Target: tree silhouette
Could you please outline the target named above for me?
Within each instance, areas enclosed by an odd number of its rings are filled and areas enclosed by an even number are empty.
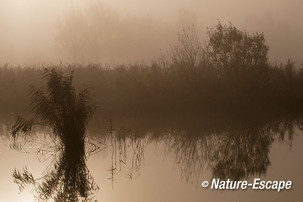
[[[219,22],[214,28],[208,29],[208,38],[206,49],[206,53],[208,61],[213,65],[218,68],[235,68],[240,67],[263,66],[267,64],[268,60],[267,56],[269,48],[265,44],[265,39],[263,34],[256,33],[252,35],[245,31],[241,31],[231,24],[229,26],[223,25]]]

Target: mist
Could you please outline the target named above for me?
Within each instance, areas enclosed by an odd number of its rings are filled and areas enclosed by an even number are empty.
[[[105,0],[101,2],[96,0],[82,1],[75,1],[67,0],[63,1],[31,0],[1,0],[0,5],[0,63],[7,63],[19,65],[28,64],[55,63],[63,62],[72,63],[115,63],[148,62],[164,55],[176,41],[178,32],[185,28],[194,24],[201,39],[205,40],[207,28],[215,26],[219,20],[223,24],[232,23],[240,29],[246,30],[251,33],[257,32],[265,34],[266,43],[269,47],[269,59],[273,62],[285,62],[288,58],[300,64],[302,60],[303,44],[301,37],[303,33],[303,27],[301,22],[303,5],[300,0],[243,1],[237,0],[228,1],[224,0],[209,1],[186,0],[147,1],[131,0],[126,2],[122,0]],[[101,18],[106,24],[101,24]],[[66,44],[68,40],[70,44]]]
[[[187,0],[4,0],[0,0],[0,158],[3,162],[1,167],[0,196],[1,201],[49,201],[179,201],[254,201],[302,201],[302,188],[303,120],[303,52],[302,0]],[[236,190],[236,183],[248,182],[258,178],[266,183],[266,189],[262,191],[254,190],[255,183],[246,190]],[[212,179],[234,181],[233,186],[224,191],[206,190]],[[280,193],[267,186],[273,180],[280,183],[288,180],[296,186]],[[260,182],[258,189],[264,189]]]

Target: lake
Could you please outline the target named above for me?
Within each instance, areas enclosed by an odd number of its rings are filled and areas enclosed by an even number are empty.
[[[203,201],[302,201],[303,171],[302,157],[303,139],[300,121],[296,120],[288,120],[267,122],[259,119],[249,120],[249,122],[237,120],[203,120],[194,117],[191,121],[179,119],[175,120],[160,119],[150,120],[127,119],[127,121],[101,120],[93,120],[93,124],[89,128],[89,134],[85,140],[85,151],[86,161],[80,165],[77,176],[86,175],[89,183],[93,186],[88,186],[89,201],[119,201],[134,202],[175,201],[179,202],[188,201],[194,202]],[[53,165],[62,162],[71,163],[70,159],[63,160],[60,156],[65,150],[60,147],[58,140],[54,140],[50,131],[38,129],[33,132],[31,137],[26,139],[20,138],[15,141],[9,136],[9,126],[2,125],[0,155],[2,160],[1,171],[0,196],[3,201],[33,201],[35,196],[39,197],[38,184],[43,184],[51,172],[59,168]],[[245,190],[213,190],[209,187],[203,188],[200,184],[206,180],[210,182],[215,179],[254,182],[255,177],[263,180],[292,181],[292,188],[288,190],[253,190],[250,186]],[[12,176],[15,168],[21,173],[24,169],[32,174],[37,183],[25,185],[24,190],[20,192]],[[60,184],[65,185],[64,178],[60,178]],[[56,197],[56,192],[51,195],[52,200]],[[58,170],[55,175],[59,177]],[[70,169],[67,164],[66,169]]]

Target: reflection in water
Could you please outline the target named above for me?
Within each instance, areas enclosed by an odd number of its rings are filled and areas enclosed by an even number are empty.
[[[122,165],[125,165],[127,162],[127,153],[131,153],[130,167],[127,176],[131,179],[137,174],[138,174],[143,162],[144,158],[144,149],[147,141],[131,131],[130,129],[126,129],[124,126],[117,130],[116,131],[113,127],[112,121],[110,116],[109,123],[109,127],[107,133],[104,137],[109,137],[108,141],[112,150],[111,155],[111,166],[108,170],[110,171],[110,179],[112,183],[112,189],[114,186],[114,178],[117,171],[122,171]],[[130,152],[129,150],[130,147]]]
[[[144,157],[144,148],[147,141],[143,138],[139,138],[138,134],[132,133],[130,130],[123,128],[116,130],[112,128],[99,140],[87,137],[83,142],[85,150],[79,149],[79,145],[72,149],[68,147],[69,151],[62,145],[60,141],[54,140],[51,136],[39,134],[39,137],[32,136],[25,139],[21,138],[17,139],[11,144],[11,148],[21,152],[30,153],[35,153],[40,160],[41,152],[45,160],[51,158],[46,155],[50,154],[53,159],[50,166],[46,169],[43,177],[34,178],[31,172],[25,167],[22,172],[15,169],[13,174],[14,182],[18,184],[20,192],[28,185],[33,185],[38,195],[38,201],[51,199],[55,201],[90,201],[94,199],[94,192],[100,189],[95,182],[86,165],[87,158],[107,148],[111,150],[111,167],[107,170],[111,173],[108,179],[112,181],[112,186],[114,186],[114,179],[117,173],[121,171],[126,164],[130,164],[127,174],[127,177],[131,179],[139,173]],[[127,155],[131,156],[127,163]],[[46,138],[41,140],[43,136]],[[37,147],[33,148],[34,144]]]
[[[85,134],[88,121],[93,112],[93,107],[90,102],[91,98],[87,89],[77,93],[72,84],[73,75],[63,76],[63,74],[53,69],[49,70],[45,69],[43,77],[47,79],[47,93],[41,90],[31,86],[31,103],[34,114],[33,118],[28,120],[18,117],[16,122],[12,129],[12,135],[14,139],[18,138],[21,134],[25,139],[30,133],[34,125],[45,126],[51,129],[54,138],[58,138],[61,150],[59,158],[53,165],[53,169],[44,176],[42,182],[37,185],[37,179],[34,179],[32,174],[25,168],[22,173],[15,170],[13,175],[15,182],[19,184],[19,188],[23,188],[25,184],[30,184],[36,185],[39,196],[39,200],[45,200],[52,199],[56,201],[76,201],[88,199],[92,191],[98,189],[91,176],[86,165],[85,148]]]
[[[93,191],[100,189],[95,183],[86,165],[86,158],[99,147],[89,141],[85,141],[87,147],[96,147],[85,152],[83,146],[81,149],[75,148],[69,148],[67,149],[61,145],[57,145],[52,141],[50,142],[44,141],[44,144],[40,144],[36,152],[37,154],[44,153],[46,154],[51,152],[53,159],[50,166],[46,169],[43,177],[35,179],[29,170],[25,167],[21,173],[15,169],[13,174],[14,182],[18,184],[20,191],[24,189],[26,185],[30,184],[35,186],[38,196],[38,201],[52,199],[55,201],[69,201],[90,200],[93,196]],[[35,139],[21,144],[14,142],[11,147],[24,152],[26,144],[32,145],[40,140]]]
[[[228,133],[222,135],[222,137],[214,137],[212,141],[214,146],[210,151],[208,157],[209,161],[209,165],[213,171],[214,178],[215,177],[221,178],[225,179],[230,178],[233,180],[239,180],[246,177],[258,175],[265,174],[267,168],[270,164],[269,157],[268,158],[270,144],[272,143],[272,138],[270,134],[267,134],[261,131],[255,131],[245,130],[240,132],[240,134],[235,131],[228,131]]]
[[[182,178],[187,181],[192,181],[199,180],[199,176],[207,169],[211,171],[213,177],[223,179],[239,180],[257,176],[265,175],[270,164],[269,154],[272,143],[276,140],[288,142],[291,148],[292,140],[295,132],[295,128],[302,129],[302,124],[301,119],[261,119],[257,117],[247,120],[229,120],[217,121],[213,124],[213,120],[209,120],[198,124],[193,121],[192,125],[185,123],[182,126],[180,123],[161,130],[161,123],[147,126],[138,121],[137,125],[129,123],[125,125],[131,125],[132,129],[127,129],[125,126],[118,130],[114,129],[111,122],[108,131],[108,135],[100,135],[104,137],[110,137],[109,143],[112,148],[112,167],[108,170],[116,172],[118,168],[121,172],[121,163],[124,164],[126,159],[126,149],[130,146],[132,158],[130,170],[138,172],[142,165],[142,161],[144,156],[144,148],[147,144],[151,144],[155,145],[164,143],[165,156],[169,155],[174,157],[176,167],[180,169]],[[132,171],[128,176],[132,179]],[[114,172],[112,172],[112,179],[114,176]],[[166,126],[170,124],[164,123]],[[142,124],[146,127],[142,128]]]
[[[172,135],[169,139],[169,152],[171,152],[175,155],[176,163],[181,168],[183,176],[187,181],[190,180],[199,179],[199,174],[203,173],[203,168],[208,167],[212,172],[214,178],[238,180],[248,177],[258,175],[265,174],[267,168],[270,164],[269,157],[268,158],[270,144],[272,143],[272,136],[262,133],[255,133],[252,131],[227,131],[220,134],[213,134],[205,135],[200,138],[192,138],[185,134],[176,138]]]
[[[111,151],[110,155],[111,165],[108,170],[110,173],[109,180],[111,180],[113,187],[116,174],[124,169],[128,159],[129,165],[129,169],[126,176],[131,179],[140,171],[144,161],[144,152],[147,144],[159,144],[164,143],[165,152],[174,158],[176,167],[180,169],[181,173],[181,177],[187,181],[192,181],[199,180],[199,176],[208,168],[211,172],[213,177],[224,179],[238,180],[258,176],[265,175],[270,162],[269,155],[271,145],[275,140],[286,141],[291,145],[295,128],[302,129],[302,122],[299,118],[295,119],[286,119],[267,121],[257,119],[244,122],[230,120],[211,124],[208,122],[199,122],[199,127],[190,127],[185,125],[178,124],[169,128],[161,129],[161,125],[157,124],[152,127],[139,128],[143,125],[138,123],[137,128],[133,126],[130,130],[126,123],[123,127],[113,127],[113,122],[111,118],[108,122],[109,128],[103,133],[95,134],[95,138],[99,139],[96,144],[85,140],[85,136],[78,136],[82,138],[66,135],[67,139],[63,139],[60,137],[56,147],[59,154],[54,156],[56,160],[53,165],[42,178],[36,179],[33,176],[25,167],[22,172],[15,170],[13,176],[20,189],[24,188],[26,184],[31,184],[35,186],[40,200],[52,199],[56,201],[69,201],[92,200],[94,196],[94,192],[100,188],[95,183],[86,165],[87,156],[96,151],[102,151],[100,143],[105,148],[109,148]],[[15,144],[12,148],[21,148]],[[89,146],[91,149],[85,152]],[[124,125],[120,123],[114,125]]]
[[[239,180],[251,177],[265,175],[268,167],[270,164],[269,154],[271,145],[274,141],[276,139],[284,141],[286,135],[288,135],[288,139],[291,144],[294,132],[294,127],[299,127],[300,122],[290,121],[282,121],[269,124],[267,123],[259,125],[252,123],[248,125],[243,125],[236,128],[230,127],[224,129],[208,130],[209,129],[203,130],[199,136],[189,133],[172,131],[164,137],[166,144],[166,151],[174,156],[176,164],[180,169],[186,181],[198,179],[204,168],[210,169],[212,173],[212,177],[223,179]]]
[[[58,201],[71,200],[91,200],[93,196],[93,192],[98,188],[89,172],[85,162],[87,155],[98,148],[98,142],[105,148],[110,150],[110,155],[109,180],[111,180],[113,187],[116,174],[124,169],[128,169],[125,176],[130,179],[137,176],[143,164],[145,147],[149,144],[159,144],[164,143],[165,153],[173,157],[176,167],[180,169],[182,177],[185,181],[195,182],[203,172],[208,168],[211,172],[213,177],[224,179],[239,180],[266,174],[267,169],[270,164],[269,154],[271,145],[275,140],[285,141],[287,136],[291,147],[293,135],[296,127],[300,128],[301,122],[297,120],[287,120],[271,122],[254,122],[250,120],[250,123],[235,125],[231,124],[223,125],[216,123],[217,127],[213,127],[209,124],[203,125],[201,122],[202,129],[197,130],[192,128],[184,130],[174,129],[160,131],[156,129],[145,130],[139,129],[129,129],[126,127],[115,127],[110,119],[108,128],[105,132],[94,137],[100,139],[90,144],[92,149],[91,151],[84,152],[83,148],[88,147],[87,144],[75,147],[68,147],[67,151],[63,146],[57,161],[49,172],[45,176],[42,183],[38,184],[36,179],[25,169],[22,173],[14,172],[15,181],[30,183],[35,184],[41,200],[50,198]]]
[[[127,163],[127,158],[130,165],[127,177],[133,179],[139,172],[143,164],[146,144],[153,144],[164,143],[166,152],[174,157],[176,166],[181,170],[182,177],[187,181],[198,180],[205,169],[209,169],[214,177],[224,179],[238,180],[266,174],[267,169],[270,164],[269,154],[271,146],[275,139],[284,141],[287,135],[291,145],[295,127],[302,129],[302,122],[297,118],[272,118],[266,119],[262,114],[247,120],[231,120],[224,118],[220,121],[210,118],[197,123],[194,116],[187,121],[182,120],[171,127],[164,121],[161,126],[161,120],[149,127],[136,121],[133,127],[118,123],[114,128],[111,116],[108,122],[109,127],[106,133],[97,135],[98,143],[111,149],[111,164],[109,169],[112,188],[117,172],[122,171]],[[26,167],[21,172],[15,169],[13,173],[14,182],[18,184],[21,191],[30,183],[36,188],[38,201],[52,200],[57,201],[89,201],[94,199],[94,192],[99,189],[88,169],[86,162],[88,156],[97,151],[102,151],[101,147],[87,139],[86,132],[86,127],[94,109],[87,89],[77,93],[72,85],[73,75],[64,76],[55,70],[45,70],[44,76],[47,80],[47,92],[31,87],[31,101],[34,117],[28,120],[18,117],[12,128],[12,135],[14,142],[10,147],[22,151],[22,145],[28,143],[29,134],[33,131],[34,125],[45,126],[52,136],[55,152],[52,156],[54,160],[43,176],[36,179]],[[40,151],[45,151],[51,147],[46,143],[40,147]],[[19,137],[23,137],[24,142],[20,145],[16,141]]]

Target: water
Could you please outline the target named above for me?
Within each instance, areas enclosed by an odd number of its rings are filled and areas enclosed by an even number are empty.
[[[119,126],[114,124],[114,128],[101,130],[90,135],[85,141],[87,164],[80,167],[84,170],[87,165],[88,171],[83,173],[92,177],[90,178],[97,188],[90,197],[98,201],[118,201],[135,202],[174,201],[178,202],[189,201],[193,202],[208,201],[303,201],[302,187],[303,183],[303,167],[302,158],[303,138],[299,122],[280,122],[274,123],[226,124],[208,124],[203,123],[185,126],[178,124],[174,125],[164,122],[157,124],[145,125],[140,123],[141,128],[130,124],[126,127]],[[44,172],[49,172],[54,169],[51,164],[60,161],[60,155],[63,151],[58,142],[53,142],[46,132],[36,133],[25,142],[21,139],[12,147],[12,139],[8,138],[7,129],[3,129],[1,144],[0,155],[2,162],[1,169],[0,196],[1,201],[33,201],[38,192],[34,186],[28,185],[20,193],[12,175],[14,168],[20,171],[26,166],[28,171],[32,173],[35,179],[45,176]],[[293,185],[291,190],[283,190],[279,193],[274,190],[253,190],[249,188],[245,190],[213,190],[201,187],[201,182],[205,180],[211,181],[213,177],[222,179],[245,180],[251,181],[259,176],[262,180],[291,180]],[[36,181],[42,183],[44,178]]]

